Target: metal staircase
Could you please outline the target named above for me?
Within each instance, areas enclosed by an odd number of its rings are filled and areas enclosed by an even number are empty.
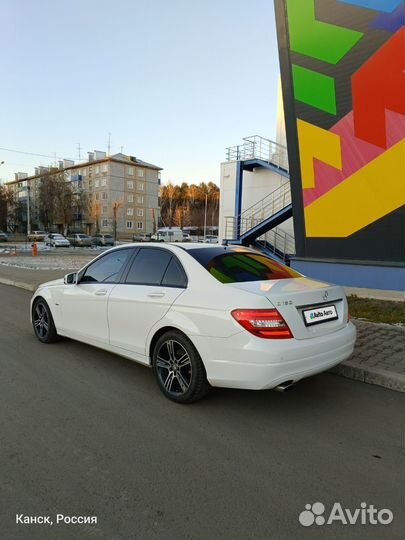
[[[285,182],[278,188],[243,212],[238,216],[229,216],[225,218],[225,239],[231,242],[246,245],[251,245],[258,241],[268,245],[274,245],[275,249],[280,250],[284,242],[286,247],[290,248],[294,241],[292,237],[287,240],[287,232],[283,238],[282,229],[273,230],[292,215],[291,191],[289,182]],[[294,250],[288,253],[293,253]]]
[[[276,227],[255,240],[253,246],[258,248],[265,253],[282,261],[288,264],[291,256],[295,253],[295,240],[293,236],[279,227]]]
[[[289,178],[288,155],[287,148],[268,139],[256,135],[251,137],[243,138],[243,144],[227,148],[227,160],[237,162],[236,175],[236,194],[235,215],[225,217],[225,231],[224,238],[227,242],[249,246],[253,245],[279,259],[284,261],[288,260],[288,256],[295,252],[295,243],[293,237],[278,226],[292,216],[292,204]],[[252,171],[257,168],[268,169],[280,175],[281,185],[259,201],[242,212],[243,171]]]
[[[254,135],[243,139],[243,144],[226,148],[227,161],[239,161],[243,162],[243,170],[252,170],[257,167],[263,167],[274,171],[289,179],[289,169],[287,148],[275,142],[260,136]]]

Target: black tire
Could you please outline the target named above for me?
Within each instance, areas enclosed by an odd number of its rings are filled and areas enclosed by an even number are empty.
[[[190,403],[201,399],[209,392],[210,386],[207,380],[205,368],[198,352],[192,343],[185,335],[178,331],[172,330],[162,335],[155,344],[152,357],[152,365],[158,385],[163,394],[170,399],[178,403]]]
[[[58,341],[59,339],[50,309],[46,301],[42,298],[37,298],[33,304],[32,313],[32,323],[35,335],[40,342],[44,343],[52,343]]]

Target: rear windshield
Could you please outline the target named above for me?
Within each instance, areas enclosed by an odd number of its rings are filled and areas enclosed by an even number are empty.
[[[228,283],[256,281],[284,279],[300,277],[302,275],[282,264],[260,253],[242,248],[231,248],[221,247],[189,249],[188,253],[210,272],[215,278],[222,283]]]

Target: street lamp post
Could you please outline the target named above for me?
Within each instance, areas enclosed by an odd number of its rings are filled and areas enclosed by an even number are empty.
[[[31,226],[30,207],[30,187],[31,186],[27,185],[27,236],[31,234]]]
[[[205,204],[204,221],[204,242],[206,239],[206,235],[207,217],[207,210],[208,194],[206,194],[205,199]]]

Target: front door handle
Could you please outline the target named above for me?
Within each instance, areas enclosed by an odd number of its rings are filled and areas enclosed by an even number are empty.
[[[96,290],[94,294],[98,296],[105,296],[108,292],[108,290],[106,289],[100,289]]]
[[[148,294],[148,297],[155,298],[161,298],[165,296],[165,293],[161,292],[155,292]]]

